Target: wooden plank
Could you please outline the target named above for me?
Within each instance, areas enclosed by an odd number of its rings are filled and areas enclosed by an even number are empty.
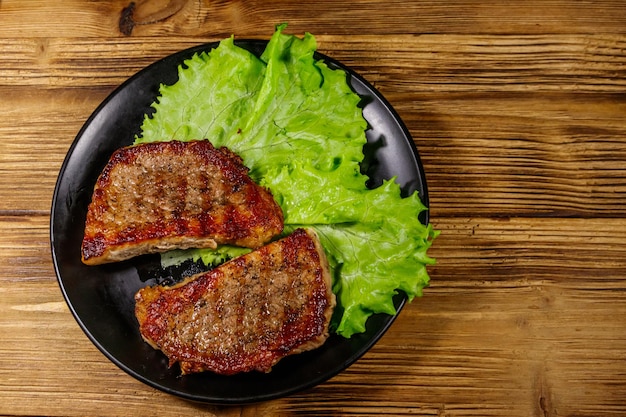
[[[458,35],[454,34],[440,35],[425,34],[417,36],[397,36],[390,38],[371,36],[359,36],[346,39],[335,36],[319,36],[319,51],[327,53],[360,72],[365,72],[369,81],[388,93],[403,91],[410,87],[412,92],[419,93],[438,92],[530,92],[561,91],[620,92],[624,84],[623,76],[626,59],[623,52],[626,37],[614,34],[558,35]]]
[[[20,88],[0,88],[0,111],[4,116],[0,122],[0,135],[3,139],[0,143],[0,213],[35,212],[46,213],[50,211],[53,192],[58,174],[66,154],[74,138],[89,115],[109,93],[108,89],[68,90]]]
[[[621,367],[624,343],[618,336],[624,329],[624,323],[609,324],[614,314],[624,314],[623,298],[615,300],[615,309],[588,309],[595,304],[593,295],[584,300],[559,298],[561,304],[575,306],[580,310],[573,315],[571,309],[545,315],[540,311],[526,315],[523,304],[541,299],[546,293],[523,290],[512,293],[521,306],[512,309],[499,291],[488,290],[474,293],[471,300],[454,295],[429,294],[406,309],[386,337],[358,363],[330,381],[308,392],[275,402],[245,407],[249,414],[275,412],[311,415],[334,415],[338,406],[348,413],[385,414],[403,415],[420,410],[425,416],[442,410],[465,415],[537,415],[545,398],[560,412],[596,412],[600,415],[613,409],[624,411],[620,402],[626,390]],[[157,406],[161,415],[177,415],[184,410],[193,411],[195,406],[144,386],[115,368],[87,340],[57,302],[43,304],[22,302],[3,311],[2,331],[12,335],[1,343],[2,360],[20,364],[18,369],[5,362],[0,369],[12,369],[11,373],[1,380],[9,384],[0,387],[3,405],[28,414],[63,415],[107,414],[118,403],[124,403],[124,409],[134,415],[150,415]],[[18,313],[22,324],[17,328],[6,326]],[[47,400],[33,404],[27,401],[34,393]],[[393,410],[383,405],[392,395],[395,403]],[[224,415],[235,410],[206,408]],[[23,288],[24,292],[42,291],[42,287]],[[596,358],[590,354],[597,346],[601,349]],[[358,386],[359,396],[348,395]],[[568,319],[555,330],[555,323]],[[33,345],[32,334],[40,335]],[[480,315],[474,312],[477,306],[482,308]],[[538,329],[545,324],[552,324],[549,328]],[[449,308],[460,303],[464,308]]]
[[[184,38],[179,41],[172,40],[166,44],[161,44],[150,38],[131,38],[119,40],[115,38],[99,39],[96,43],[93,39],[53,38],[7,38],[0,47],[0,51],[6,63],[0,69],[0,85],[37,87],[42,88],[58,88],[67,87],[71,89],[90,87],[104,87],[112,89],[120,85],[129,77],[143,68],[172,53],[203,43],[203,39],[191,38]]]
[[[40,0],[28,0],[26,7],[21,0],[3,0],[0,16],[0,37],[91,37],[124,36],[120,30],[120,20],[123,15],[134,18],[135,25],[124,25],[128,34],[143,36],[175,36],[179,35],[208,36],[228,36],[234,31],[246,36],[269,36],[275,24],[289,22],[291,30],[301,34],[306,31],[322,34],[352,35],[356,33],[368,33],[382,35],[409,33],[458,33],[529,34],[538,33],[553,34],[622,32],[626,26],[626,15],[621,1],[574,2],[562,0],[542,2],[513,1],[504,3],[495,1],[478,2],[468,0],[452,2],[383,0],[363,2],[356,7],[329,0],[312,2],[274,1],[269,5],[263,1],[238,0],[225,2],[193,1],[136,1],[132,15],[129,10],[130,1],[88,2],[73,0],[61,2],[48,2]]]
[[[626,219],[524,218],[442,218],[434,219],[434,226],[443,232],[429,252],[440,261],[430,269],[437,278],[436,283],[444,282],[458,290],[469,290],[486,285],[510,287],[527,286],[536,280],[540,285],[552,284],[574,289],[601,288],[620,290],[626,285],[623,280],[626,263],[626,249],[621,243],[626,237]],[[443,275],[438,271],[445,266],[446,271]]]
[[[51,259],[48,216],[44,215],[24,216],[15,216],[3,214],[0,217],[0,293],[12,289],[19,290],[22,284],[33,282],[37,284],[56,282]],[[50,296],[44,292],[34,292],[30,297],[45,296]],[[0,297],[4,301],[4,297]]]
[[[346,414],[391,414],[515,416],[576,414],[606,416],[626,412],[626,365],[622,359],[626,348],[626,285],[623,278],[626,274],[626,222],[622,219],[442,218],[435,225],[443,232],[430,254],[439,260],[431,270],[432,281],[424,296],[408,305],[382,340],[356,364],[323,385],[285,399],[238,408],[201,407],[208,415],[314,415],[335,415],[339,408]],[[0,217],[0,370],[0,414],[11,412],[52,415],[122,414],[116,404],[124,404],[123,412],[150,416],[158,406],[160,415],[180,415],[182,411],[198,412],[198,406],[150,389],[116,368],[88,341],[69,313],[54,279],[47,244],[47,216]],[[35,394],[40,399],[36,404],[28,401]],[[393,397],[393,408],[384,405]]]
[[[619,335],[626,329],[623,320],[613,320],[624,315],[624,295],[615,291],[604,304],[607,290],[589,291],[582,297],[555,287],[524,287],[505,291],[486,288],[464,293],[440,291],[433,285],[432,291],[405,310],[382,341],[360,361],[346,372],[314,390],[314,396],[301,396],[311,409],[324,410],[330,416],[332,411],[324,406],[326,398],[336,399],[351,387],[358,386],[361,395],[346,401],[351,411],[366,410],[371,414],[389,412],[383,405],[393,396],[395,409],[390,413],[400,415],[418,409],[426,415],[487,415],[491,416],[564,415],[610,415],[625,410],[622,400],[626,390],[624,377],[623,354],[626,345]]]
[[[406,42],[392,53],[359,61],[360,56],[375,56],[374,51],[391,49],[385,42],[366,36],[354,44],[338,41],[336,37],[324,37],[321,44],[356,67],[383,92],[403,118],[418,145],[426,170],[433,216],[466,216],[469,211],[474,215],[524,216],[531,213],[544,216],[616,216],[624,214],[624,176],[621,169],[626,163],[626,125],[622,116],[626,111],[625,95],[615,92],[624,88],[624,57],[621,53],[626,37],[555,37],[551,43],[540,43],[533,37],[515,41],[492,37],[433,37],[406,37]],[[0,210],[48,210],[53,188],[65,153],[84,122],[103,99],[130,75],[167,53],[196,43],[184,38],[164,49],[145,39],[130,39],[119,44],[113,39],[94,44],[89,40],[56,39],[44,42],[33,38],[0,43],[0,54],[8,56],[8,64],[0,69],[0,111],[7,116],[0,120],[0,201]],[[561,51],[567,51],[569,63],[565,68]]]
[[[386,94],[401,93],[496,92],[570,92],[619,93],[625,88],[626,35],[531,35],[509,36],[481,35],[403,35],[388,39],[380,36],[360,35],[347,39],[340,36],[319,34],[317,38],[319,51],[339,60],[359,72]],[[99,86],[117,86],[134,73],[157,60],[177,51],[208,42],[220,40],[224,37],[184,37],[168,38],[168,43],[160,43],[149,37],[109,38],[94,40],[90,38],[60,38],[8,38],[0,44],[0,51],[6,63],[0,69],[0,85],[80,88]],[[235,39],[245,39],[243,35],[237,35]]]
[[[451,94],[444,97],[434,94],[416,96],[414,105],[407,99],[398,99],[398,109],[413,136],[423,161],[430,193],[431,212],[432,216],[462,216],[466,213],[482,216],[557,216],[600,217],[623,216],[626,189],[623,168],[626,164],[626,126],[623,122],[626,106],[624,97],[611,94],[563,94],[505,93],[501,94]]]

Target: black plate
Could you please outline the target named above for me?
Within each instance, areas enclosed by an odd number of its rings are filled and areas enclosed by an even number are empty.
[[[225,377],[207,373],[180,377],[178,367],[168,368],[165,356],[148,346],[141,338],[134,315],[134,293],[142,287],[156,282],[153,276],[160,264],[158,256],[147,256],[124,262],[101,266],[84,266],[79,257],[87,208],[96,179],[114,150],[132,143],[139,131],[144,115],[152,111],[150,105],[157,97],[160,83],[171,84],[177,81],[177,67],[194,54],[214,48],[218,43],[210,43],[179,52],[150,65],[129,79],[111,94],[88,119],[71,146],[60,171],[53,198],[51,217],[51,240],[53,261],[61,290],[77,322],[92,342],[114,363],[130,375],[153,387],[189,400],[219,404],[241,404],[267,400],[287,395],[315,386],[342,371],[357,360],[375,344],[393,322],[395,316],[375,315],[367,322],[367,331],[347,339],[333,334],[322,347],[313,351],[285,358],[269,374],[251,373]],[[331,67],[344,69],[354,90],[363,97],[364,115],[371,127],[367,132],[366,159],[362,167],[370,177],[370,186],[377,186],[385,179],[397,176],[405,195],[418,190],[424,204],[428,203],[425,179],[417,151],[407,129],[389,104],[376,89],[354,72],[328,57],[318,53],[316,57],[323,60]],[[266,41],[238,41],[239,45],[259,55],[265,47]],[[406,298],[400,295],[394,300],[399,312]],[[427,214],[423,213],[422,221],[427,222]],[[175,275],[182,271],[168,271]]]

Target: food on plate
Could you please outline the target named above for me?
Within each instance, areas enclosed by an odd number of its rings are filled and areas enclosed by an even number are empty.
[[[364,98],[351,89],[349,74],[342,68],[316,54],[317,41],[309,32],[301,38],[284,33],[285,25],[279,25],[262,53],[257,55],[241,46],[231,37],[223,40],[212,50],[195,54],[179,66],[177,83],[160,86],[159,95],[145,117],[135,143],[165,140],[170,137],[182,140],[208,136],[215,146],[226,146],[241,157],[256,182],[270,189],[283,211],[286,232],[304,226],[316,230],[327,252],[338,303],[330,330],[346,338],[365,331],[367,318],[376,313],[396,314],[394,298],[401,291],[410,300],[420,295],[429,282],[427,267],[436,261],[426,254],[438,232],[429,224],[420,222],[426,208],[411,183],[402,184],[388,174],[383,182],[368,177],[368,167],[376,167],[376,149],[405,138],[386,138],[371,130],[373,143],[368,144],[366,133],[368,126],[362,109],[374,98],[368,92]],[[215,250],[193,251],[193,256],[213,266]],[[365,160],[364,147],[368,148],[374,159]],[[217,259],[233,258],[219,253]],[[380,120],[370,120],[375,126]],[[182,253],[180,263],[186,259]]]
[[[155,142],[121,148],[114,153],[98,178],[87,214],[82,248],[82,259],[85,264],[94,265],[124,260],[144,254],[183,248],[214,248],[219,244],[229,244],[252,248],[259,247],[283,231],[283,213],[269,190],[256,184],[248,175],[248,169],[242,163],[241,158],[225,147],[216,148],[207,140]]]
[[[286,356],[317,348],[324,343],[329,334],[329,323],[335,304],[335,296],[331,289],[331,279],[325,253],[315,232],[309,229],[296,229],[292,234],[245,255],[233,259],[212,270],[198,274],[170,287],[158,286],[142,288],[135,296],[136,304],[135,312],[143,339],[169,358],[170,366],[178,362],[183,374],[207,371],[228,375],[252,371],[269,372],[276,363]]]

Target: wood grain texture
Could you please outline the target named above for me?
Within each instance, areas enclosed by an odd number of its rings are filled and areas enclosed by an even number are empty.
[[[604,36],[554,36],[541,40],[536,37],[506,39],[496,36],[428,36],[394,38],[402,47],[368,36],[356,37],[352,43],[325,36],[320,37],[320,50],[354,68],[384,94],[406,123],[420,150],[433,196],[433,214],[444,216],[471,213],[478,215],[611,216],[624,214],[624,174],[626,129],[622,120],[626,110],[626,97],[621,93],[626,87],[626,37]],[[10,116],[0,121],[0,130],[7,139],[0,144],[0,168],[7,171],[0,179],[0,205],[48,210],[49,202],[38,200],[37,194],[15,191],[40,186],[41,180],[53,185],[64,153],[88,116],[109,93],[142,68],[171,53],[209,40],[175,38],[167,47],[157,45],[148,38],[114,39],[59,39],[44,41],[28,37],[0,45],[0,54],[10,57],[0,71],[0,113]],[[42,159],[34,171],[29,162],[35,153]],[[30,123],[14,124],[15,118],[22,118]],[[37,139],[38,147],[27,146]]]
[[[462,0],[454,2],[383,0],[369,0],[356,2],[276,0],[268,3],[262,0],[211,1],[207,0],[173,1],[169,0],[139,0],[135,2],[134,14],[139,24],[135,25],[130,34],[142,36],[175,36],[181,33],[192,36],[228,36],[235,31],[246,36],[269,36],[274,25],[288,21],[293,32],[300,33],[307,31],[319,34],[350,35],[365,33],[391,35],[409,33],[531,34],[612,33],[624,33],[626,26],[626,13],[621,1],[580,2],[561,0],[553,0],[541,2],[511,2]],[[128,0],[119,0],[104,2],[89,2],[78,0],[51,2],[40,0],[3,0],[0,6],[0,37],[6,38],[30,36],[43,37],[94,37],[125,36],[120,32],[119,21],[123,12],[132,2]],[[170,3],[181,3],[179,10],[171,15],[159,13],[169,8]]]
[[[626,393],[623,380],[626,322],[622,319],[626,314],[625,247],[615,248],[615,244],[626,239],[626,222],[621,219],[519,219],[449,218],[435,224],[443,232],[433,254],[439,261],[431,272],[435,278],[423,297],[407,306],[384,338],[356,364],[326,383],[307,392],[283,399],[239,409],[245,415],[335,415],[339,407],[346,414],[435,415],[543,415],[613,415],[609,407],[623,411],[621,400]],[[106,360],[84,336],[70,314],[50,271],[49,250],[44,244],[47,233],[46,217],[0,218],[2,308],[0,326],[0,371],[7,378],[0,378],[1,413],[66,415],[72,406],[76,414],[152,415],[156,406],[161,415],[178,415],[183,410],[194,411],[198,406],[158,393],[129,377]],[[202,412],[233,416],[235,408],[201,407]],[[43,400],[35,404],[24,401],[34,395]],[[115,407],[123,400],[124,408]]]
[[[120,17],[131,1],[0,1],[0,343],[0,415],[105,416],[340,416],[411,415],[434,416],[622,416],[626,414],[626,154],[626,10],[620,1],[460,1],[456,2],[359,0],[348,5],[341,2],[136,0],[129,35],[120,32]],[[70,313],[55,278],[49,243],[49,213],[56,177],[74,137],[97,106],[126,79],[153,62],[179,50],[235,34],[237,38],[269,38],[275,24],[286,21],[290,33],[313,32],[321,51],[356,70],[384,94],[408,127],[419,150],[428,180],[432,222],[442,233],[429,253],[438,260],[430,269],[432,281],[421,298],[406,306],[382,341],[350,368],[313,389],[274,401],[239,407],[219,407],[190,403],[152,389],[117,369],[86,337]]]

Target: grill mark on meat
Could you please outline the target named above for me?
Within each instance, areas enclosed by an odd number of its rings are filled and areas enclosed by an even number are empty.
[[[219,243],[258,248],[283,230],[283,213],[268,190],[255,184],[248,175],[248,170],[242,163],[241,158],[226,148],[214,148],[208,140],[186,142],[175,141],[149,143],[120,149],[113,154],[97,181],[88,210],[82,249],[83,263],[97,264],[127,259],[141,254],[159,252],[176,248],[203,247],[215,248]]]
[[[289,236],[243,256],[234,259],[208,272],[201,273],[171,287],[156,286],[142,289],[136,295],[136,313],[142,338],[168,356],[171,366],[178,361],[183,374],[207,370],[226,375],[255,370],[267,373],[282,357],[319,347],[327,339],[329,322],[336,303],[326,257],[316,234],[312,230],[298,229]]]

